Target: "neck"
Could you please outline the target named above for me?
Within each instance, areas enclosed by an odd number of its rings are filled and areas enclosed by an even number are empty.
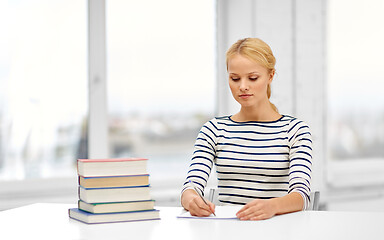
[[[257,108],[253,107],[243,107],[242,105],[240,112],[234,115],[233,116],[234,120],[237,121],[243,122],[248,121],[273,121],[277,120],[281,118],[281,114],[280,114],[273,109],[271,105],[268,100],[268,104],[264,104],[263,106],[258,106]]]

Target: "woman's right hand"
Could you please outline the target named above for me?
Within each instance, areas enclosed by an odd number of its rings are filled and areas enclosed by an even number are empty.
[[[205,201],[209,204],[207,205],[195,191],[191,189],[187,189],[182,195],[182,201],[181,201],[184,208],[189,211],[192,216],[205,217],[209,216],[213,213],[215,212],[215,205],[209,201],[207,200]]]

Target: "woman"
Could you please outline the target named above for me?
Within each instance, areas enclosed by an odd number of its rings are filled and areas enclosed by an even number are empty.
[[[236,215],[241,220],[259,220],[271,218],[275,215],[298,211],[305,209],[309,206],[310,184],[311,180],[312,142],[309,127],[303,122],[293,117],[280,114],[277,109],[269,100],[271,93],[271,85],[275,72],[275,58],[269,46],[261,40],[256,38],[247,38],[238,41],[230,47],[226,54],[227,69],[229,77],[229,84],[233,97],[241,106],[240,111],[234,115],[214,118],[203,126],[196,140],[195,149],[182,193],[181,200],[182,206],[194,216],[207,216],[214,212],[215,205],[209,201],[206,205],[197,194],[190,182],[203,194],[213,164],[216,165],[218,180],[219,202],[224,205],[240,204],[244,205]]]

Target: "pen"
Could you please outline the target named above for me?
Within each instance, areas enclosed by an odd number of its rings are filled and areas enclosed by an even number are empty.
[[[208,204],[210,211],[211,209],[209,205],[204,198],[200,193],[194,184],[190,179],[189,182],[192,186],[194,189],[194,190],[204,202],[207,206]],[[216,216],[214,212],[211,211],[211,213],[215,216]]]

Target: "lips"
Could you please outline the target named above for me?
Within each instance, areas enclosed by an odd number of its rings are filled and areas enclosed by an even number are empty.
[[[244,99],[248,98],[252,96],[252,94],[242,94],[238,96],[243,99]]]

